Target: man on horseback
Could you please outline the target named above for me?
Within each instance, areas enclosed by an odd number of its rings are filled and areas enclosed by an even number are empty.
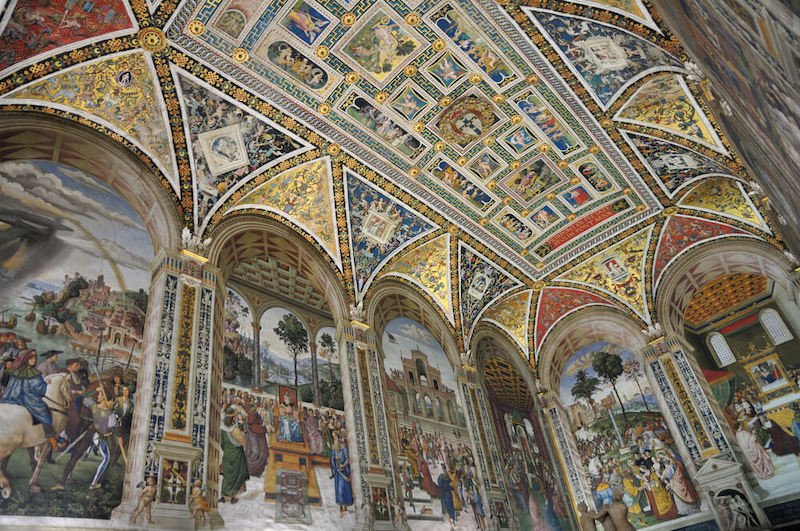
[[[1,399],[0,403],[6,403],[20,405],[26,408],[33,418],[34,424],[40,423],[43,427],[45,435],[54,450],[56,449],[56,436],[52,424],[52,416],[49,408],[44,399],[47,389],[47,385],[40,371],[36,368],[37,360],[36,350],[27,349],[19,352],[16,359],[9,372],[10,377],[8,385]]]

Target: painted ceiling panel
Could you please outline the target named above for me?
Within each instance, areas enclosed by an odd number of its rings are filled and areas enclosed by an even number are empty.
[[[647,290],[684,246],[676,245],[680,216],[661,217],[666,209],[692,213],[698,241],[729,234],[772,237],[773,231],[744,186],[749,177],[706,108],[699,85],[685,69],[680,44],[658,24],[642,0],[488,2],[470,1],[200,0],[132,2],[132,10],[113,0],[94,3],[104,23],[80,32],[82,2],[65,2],[7,13],[0,23],[0,40],[22,36],[29,49],[9,45],[0,56],[0,89],[0,110],[38,110],[88,125],[130,148],[162,175],[185,225],[207,234],[231,215],[259,213],[288,222],[329,257],[355,304],[362,300],[376,276],[393,276],[422,290],[467,342],[482,317],[503,327],[525,350],[540,343],[553,323],[539,305],[531,324],[532,291],[537,281],[572,284],[546,294],[569,311],[590,304],[624,304],[630,313],[649,320]],[[86,168],[92,166],[64,145],[57,150],[41,139],[13,139],[0,148],[0,160],[59,157]],[[233,252],[243,261],[241,277],[265,283],[252,268],[273,258],[295,263],[284,247],[241,236]],[[47,34],[49,9],[63,3],[67,25]],[[308,294],[307,305],[318,306],[321,300]]]

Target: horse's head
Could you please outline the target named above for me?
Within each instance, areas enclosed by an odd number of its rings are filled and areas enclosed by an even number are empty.
[[[70,406],[71,390],[69,379],[69,374],[65,373],[56,373],[46,376],[45,380],[47,384],[47,388],[46,395],[48,406],[54,406],[59,407],[65,410]]]

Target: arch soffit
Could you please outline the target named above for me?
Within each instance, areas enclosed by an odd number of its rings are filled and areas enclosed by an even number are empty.
[[[647,345],[647,340],[642,331],[642,324],[619,310],[602,307],[588,307],[581,309],[560,321],[551,332],[542,344],[537,362],[537,371],[540,382],[545,389],[557,391],[563,367],[569,358],[582,347],[600,341],[611,343],[627,349],[637,357]]]
[[[435,304],[429,301],[406,283],[392,277],[379,279],[373,286],[370,297],[367,301],[366,313],[367,321],[373,328],[377,342],[380,345],[384,329],[389,322],[398,317],[406,317],[415,321],[427,328],[439,343],[450,361],[456,373],[461,366],[461,359],[454,330]]]
[[[87,126],[55,116],[29,112],[4,112],[0,127],[0,140],[5,145],[0,154],[0,162],[23,162],[27,160],[45,160],[78,169],[96,178],[111,188],[130,204],[144,222],[153,244],[154,254],[161,248],[175,250],[180,247],[180,233],[182,226],[176,206],[177,198],[164,187],[161,177],[135,156],[129,147],[121,144]],[[47,145],[34,145],[37,151],[47,150],[48,158],[7,158],[13,152],[9,138],[17,134],[41,136],[47,139]],[[71,148],[68,152],[64,147],[69,144]]]
[[[483,354],[487,347],[492,354],[502,355],[520,371],[530,373],[531,369],[528,358],[514,339],[509,336],[508,332],[490,321],[482,320],[476,327],[471,341],[469,351],[472,364],[480,371],[486,359]]]
[[[207,254],[210,262],[223,270],[226,280],[230,275],[231,266],[235,264],[238,257],[227,255],[226,245],[235,238],[249,232],[266,234],[267,238],[262,238],[263,243],[261,256],[270,256],[270,243],[277,245],[280,254],[279,258],[296,268],[298,272],[310,280],[316,289],[323,295],[335,323],[349,323],[348,301],[339,272],[330,264],[326,255],[311,244],[293,228],[281,222],[256,213],[230,217],[215,225],[209,235],[212,239]],[[259,320],[266,307],[258,307]]]
[[[484,382],[484,386],[488,388],[484,375],[484,368],[487,360],[493,357],[498,357],[507,361],[521,377],[532,398],[536,402],[535,396],[539,389],[534,371],[524,358],[520,354],[520,350],[516,343],[505,335],[501,335],[496,327],[481,327],[474,333],[472,344],[473,357],[479,376]]]
[[[683,334],[684,312],[689,303],[700,288],[709,282],[723,275],[735,273],[753,273],[762,275],[774,281],[785,290],[790,288],[789,274],[792,269],[792,265],[778,248],[766,242],[749,238],[732,238],[713,241],[698,245],[681,254],[667,266],[663,273],[655,294],[655,312],[665,334],[674,333]]]

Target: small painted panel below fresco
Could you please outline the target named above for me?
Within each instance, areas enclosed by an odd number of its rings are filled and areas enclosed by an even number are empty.
[[[790,329],[782,311],[772,303],[756,311],[746,314],[721,326],[716,326],[711,334],[717,337],[712,348],[721,349],[720,343],[726,344],[736,362],[720,368],[709,351],[709,336],[697,340],[698,359],[713,394],[719,403],[750,468],[770,499],[796,492],[796,480],[800,475],[800,379],[800,342]],[[783,332],[784,338],[775,337],[777,331]],[[773,334],[767,332],[768,326]]]
[[[121,500],[127,444],[132,424],[134,400],[150,281],[151,241],[143,221],[129,204],[99,180],[73,168],[45,161],[0,164],[0,184],[6,200],[0,211],[0,218],[5,229],[0,237],[5,252],[0,271],[0,353],[3,357],[0,412],[3,423],[0,459],[4,461],[0,476],[4,499],[0,505],[1,515],[47,516],[106,519]],[[52,436],[59,457],[44,461],[38,481],[30,485],[33,455],[10,440],[34,420],[38,439],[49,452],[46,436]],[[68,405],[66,414],[47,405],[48,401]],[[46,390],[47,401],[32,391],[38,385]]]
[[[621,490],[628,509],[628,520],[638,529],[699,512],[700,501],[645,375],[643,365],[628,351],[610,343],[599,342],[585,346],[568,359],[563,369],[560,384],[560,398],[567,415],[570,430],[574,435],[586,481],[591,489],[593,500],[598,510],[611,503],[614,490]]]
[[[399,476],[401,480],[406,514],[413,530],[448,530],[465,522],[474,523],[471,501],[479,491],[474,458],[465,418],[463,404],[451,363],[442,348],[428,330],[415,321],[402,317],[390,322],[384,330],[382,341],[389,422],[397,438]]]

